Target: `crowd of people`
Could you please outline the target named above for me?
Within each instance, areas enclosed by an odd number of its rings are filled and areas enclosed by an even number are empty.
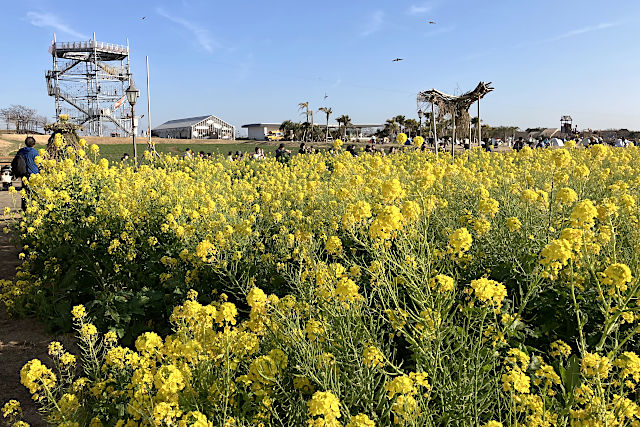
[[[506,142],[492,138],[483,138],[480,147],[487,151],[492,151],[501,145],[505,145],[518,151],[525,147],[536,148],[563,147],[566,141],[558,138],[532,138],[526,139],[521,137],[516,139],[509,138]],[[396,145],[383,147],[384,139],[372,137],[364,147],[359,148],[354,144],[343,145],[343,150],[353,156],[357,156],[362,153],[385,155],[391,155],[399,152],[400,148]],[[601,137],[575,138],[574,140],[580,145],[585,146],[596,144],[604,144],[616,147],[627,147],[637,142],[621,138],[605,139]],[[247,159],[254,160],[261,160],[267,157],[263,148],[255,147],[254,152],[229,151],[226,157],[227,161],[238,161]],[[287,163],[294,151],[288,148],[281,142],[275,151],[276,160]],[[302,142],[297,150],[297,154],[301,155],[318,153],[326,150]],[[210,152],[201,151],[197,153],[186,147],[183,158],[195,158],[210,159],[215,156]],[[450,137],[438,138],[437,144],[440,151],[450,150],[452,140]],[[436,143],[434,138],[425,138],[424,142],[418,150],[434,150]],[[457,140],[455,145],[467,149],[472,148],[469,139]],[[121,158],[121,162],[128,162],[129,154],[125,152]],[[329,154],[336,155],[339,151],[332,147],[327,150]],[[413,141],[409,137],[403,146],[413,146]]]

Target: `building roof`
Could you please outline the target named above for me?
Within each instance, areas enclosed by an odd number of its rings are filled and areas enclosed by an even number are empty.
[[[282,124],[280,123],[253,123],[251,124],[246,124],[241,127],[244,128],[255,127],[274,126],[279,126]]]
[[[359,128],[361,129],[366,128],[371,128],[384,127],[384,124],[357,124],[351,123],[348,128]],[[241,127],[243,128],[255,127],[276,126],[281,126],[281,123],[254,123],[250,124],[246,124]],[[313,125],[325,128],[327,125],[321,122],[317,122]],[[334,124],[330,123],[328,128],[338,128],[339,126],[338,124]]]
[[[212,116],[210,114],[205,116],[200,116],[188,118],[172,120],[166,122],[152,129],[153,130],[158,130],[179,128],[190,127]]]
[[[534,138],[547,138],[556,137],[560,131],[560,129],[556,128],[546,128],[539,131],[536,131],[530,132],[528,136]]]

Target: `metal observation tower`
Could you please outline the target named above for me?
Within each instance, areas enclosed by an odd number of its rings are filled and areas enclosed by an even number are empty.
[[[71,122],[83,126],[86,135],[99,136],[131,136],[131,109],[126,100],[125,91],[132,79],[130,69],[128,40],[126,46],[110,44],[96,41],[95,32],[92,40],[80,42],[57,42],[54,34],[53,42],[49,49],[53,62],[52,70],[46,72],[48,94],[55,98],[56,118],[61,114],[68,114]]]

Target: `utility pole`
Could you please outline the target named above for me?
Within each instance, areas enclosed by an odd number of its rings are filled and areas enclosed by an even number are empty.
[[[477,114],[477,129],[478,139],[478,143],[481,147],[482,144],[481,133],[481,128],[480,109],[480,97],[478,97]]]
[[[438,143],[437,132],[435,114],[435,110],[433,102],[431,104],[431,111],[433,130],[433,135],[434,141],[435,151],[436,157],[438,153]]]
[[[454,110],[452,116],[453,124],[452,139],[451,146],[452,164],[454,161],[454,148],[456,137],[456,111],[454,106]]]

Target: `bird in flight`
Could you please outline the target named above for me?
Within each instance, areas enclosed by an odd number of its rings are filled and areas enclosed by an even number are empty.
[[[328,96],[325,91],[324,99],[326,100],[328,97]]]
[[[146,16],[144,16],[140,19],[145,20],[146,18]]]
[[[436,22],[434,21],[429,21],[429,24],[436,24]]]
[[[393,62],[398,62],[403,60],[403,58],[396,58],[391,61]]]

